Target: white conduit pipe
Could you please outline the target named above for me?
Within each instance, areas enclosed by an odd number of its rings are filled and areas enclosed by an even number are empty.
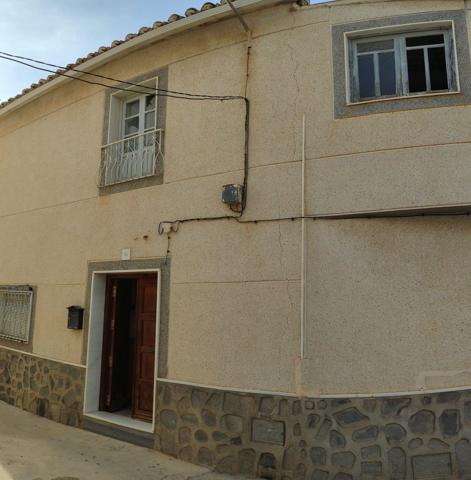
[[[305,356],[305,293],[306,274],[305,257],[305,239],[306,235],[305,230],[305,188],[305,147],[306,135],[305,114],[303,114],[302,121],[302,170],[301,193],[301,217],[302,215],[301,224],[301,294],[300,317],[300,355],[301,361]]]

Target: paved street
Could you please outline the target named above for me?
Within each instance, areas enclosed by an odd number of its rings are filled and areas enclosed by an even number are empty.
[[[214,473],[205,468],[185,463],[154,451],[97,435],[81,430],[59,424],[30,414],[0,402],[0,480],[151,480],[185,480],[189,479],[224,480],[231,477]]]

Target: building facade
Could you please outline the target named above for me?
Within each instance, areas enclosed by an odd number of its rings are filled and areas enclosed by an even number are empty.
[[[191,9],[97,51],[0,105],[0,399],[47,418],[147,445],[185,460],[214,467],[219,471],[286,480],[471,478],[470,237],[471,138],[468,123],[471,113],[470,14],[468,0],[343,0],[321,4],[267,0],[238,0],[235,4],[248,27],[248,33],[227,4],[206,3],[201,10]]]

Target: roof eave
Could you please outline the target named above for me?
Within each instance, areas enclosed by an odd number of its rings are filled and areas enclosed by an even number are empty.
[[[204,24],[217,21],[234,16],[230,6],[226,4],[179,20],[149,31],[110,49],[88,60],[73,69],[85,72],[94,70],[109,62],[140,48],[144,45],[162,40],[168,37]],[[0,117],[20,108],[26,104],[42,96],[48,92],[69,81],[76,76],[80,76],[80,72],[76,71],[67,71],[68,77],[61,76],[49,81],[16,99],[4,107],[0,109]],[[238,0],[236,6],[241,13],[247,13],[254,10],[281,3],[288,3],[295,0]]]

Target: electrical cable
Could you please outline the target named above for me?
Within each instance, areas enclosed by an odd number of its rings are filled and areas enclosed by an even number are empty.
[[[176,223],[180,224],[192,222],[223,220],[233,220],[242,224],[253,224],[286,221],[294,221],[303,219],[316,221],[321,220],[332,221],[361,219],[368,220],[391,218],[396,219],[426,217],[466,216],[471,216],[471,212],[447,212],[442,213],[438,212],[424,213],[399,213],[395,214],[391,213],[376,214],[370,213],[360,214],[330,215],[318,215],[292,216],[277,218],[271,218],[247,220],[241,219],[241,215],[233,216],[194,217],[183,219],[164,221],[159,222],[159,233],[164,233],[163,224],[172,225]]]
[[[2,59],[20,64],[36,70],[43,71],[86,83],[88,84],[100,86],[118,91],[136,93],[142,95],[149,95],[151,91],[139,91],[132,89],[125,89],[121,87],[114,86],[82,78],[67,74],[67,69],[63,72],[36,66],[21,60],[4,56],[5,55],[0,54],[0,59]],[[153,93],[157,96],[164,97],[168,97],[177,99],[203,101],[211,100],[216,101],[247,100],[245,97],[239,96],[227,97],[221,96],[202,96],[200,97],[193,94],[177,93],[159,93],[159,89],[151,87],[144,87],[150,89],[151,88]],[[136,85],[140,88],[143,86]],[[119,80],[113,80],[119,82]]]
[[[64,73],[67,71],[71,71],[123,84],[140,88],[148,89],[153,92],[157,91],[187,97],[192,97],[206,99],[213,99],[218,100],[222,99],[227,100],[243,99],[245,97],[239,96],[221,96],[201,94],[195,94],[151,87],[132,82],[121,80],[100,74],[88,72],[72,67],[66,67],[27,57],[13,54],[6,52],[0,51],[0,58],[14,60],[14,59],[27,61],[55,68],[65,72],[59,72],[55,70],[44,69],[43,71],[56,74]],[[33,67],[35,66],[28,64],[19,61],[18,63]],[[70,78],[77,78],[74,76],[67,76]],[[122,89],[125,91],[132,91],[127,89]]]

